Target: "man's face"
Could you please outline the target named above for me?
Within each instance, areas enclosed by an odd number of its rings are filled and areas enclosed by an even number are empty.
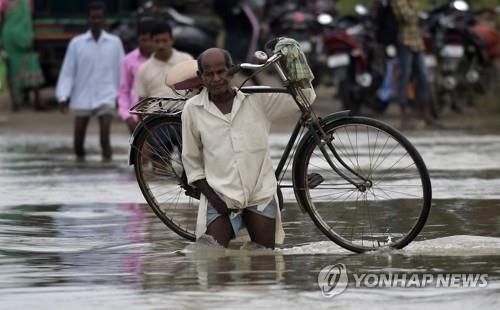
[[[104,28],[105,20],[105,15],[103,10],[99,9],[95,10],[90,10],[89,15],[89,24],[91,31],[96,32],[100,31]]]
[[[149,34],[140,34],[138,37],[138,44],[141,51],[144,55],[148,56],[153,52],[154,46],[153,48],[153,43],[151,37],[152,36],[148,33]]]
[[[160,33],[153,36],[152,37],[153,44],[154,48],[156,54],[160,56],[165,56],[170,55],[173,45],[174,42],[172,36],[167,32],[163,33]]]
[[[203,68],[203,72],[198,74],[202,82],[207,88],[210,94],[216,95],[221,94],[231,89],[230,83],[232,77],[228,74],[228,70],[225,59],[223,53],[209,53],[211,54],[204,55],[202,63]]]

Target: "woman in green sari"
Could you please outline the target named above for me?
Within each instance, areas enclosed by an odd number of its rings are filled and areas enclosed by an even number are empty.
[[[44,108],[40,105],[38,90],[40,86],[44,83],[44,79],[37,56],[33,48],[33,31],[31,13],[31,5],[30,0],[0,0],[1,23],[2,27],[1,31],[3,48],[7,54],[8,73],[8,77],[13,110],[18,110],[23,102],[23,92],[33,89],[35,93],[35,109],[39,109]]]

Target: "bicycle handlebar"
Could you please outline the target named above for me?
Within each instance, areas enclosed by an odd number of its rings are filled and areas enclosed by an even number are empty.
[[[282,57],[282,53],[277,53],[272,56],[263,64],[243,63],[232,66],[228,71],[228,75],[233,75],[240,71],[242,69],[255,70],[253,71],[261,70],[276,62]]]
[[[277,42],[283,38],[279,37],[270,40],[265,43],[264,48],[268,55],[273,54],[265,63],[261,64],[243,63],[232,66],[228,71],[228,75],[233,75],[244,69],[259,71],[263,69],[277,61],[283,56],[280,52],[274,54],[273,49]]]

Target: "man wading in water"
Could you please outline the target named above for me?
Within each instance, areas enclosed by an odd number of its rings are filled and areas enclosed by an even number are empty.
[[[268,141],[271,124],[280,117],[286,116],[299,110],[290,94],[245,94],[232,88],[230,84],[232,77],[227,71],[232,65],[231,57],[227,51],[212,47],[198,57],[198,75],[205,87],[201,93],[187,101],[182,114],[182,127],[183,145],[182,158],[189,183],[197,187],[201,193],[196,232],[197,239],[204,238],[213,239],[226,248],[231,240],[235,238],[241,228],[246,228],[253,243],[259,247],[274,248],[276,243],[282,243],[284,238],[279,209],[275,196],[277,185],[269,150]],[[312,103],[315,97],[313,89],[303,91]]]

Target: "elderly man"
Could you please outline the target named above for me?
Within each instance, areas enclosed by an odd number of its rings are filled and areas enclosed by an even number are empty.
[[[244,226],[254,244],[268,248],[274,248],[276,243],[282,243],[284,237],[278,205],[275,196],[277,185],[269,151],[268,140],[271,123],[278,118],[299,110],[289,94],[245,94],[232,88],[230,84],[231,80],[228,70],[233,64],[229,52],[216,48],[205,50],[198,58],[198,75],[205,87],[201,93],[187,101],[182,114],[182,128],[183,144],[182,157],[189,184],[195,185],[202,194],[199,208],[196,234],[197,238],[209,235],[225,248]],[[313,89],[307,89],[306,93],[312,102],[315,95]]]

